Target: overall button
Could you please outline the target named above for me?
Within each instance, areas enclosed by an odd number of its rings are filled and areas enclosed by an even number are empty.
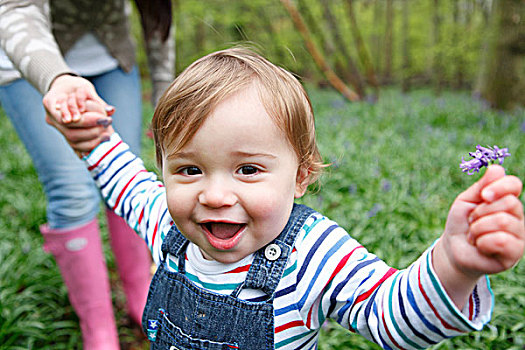
[[[269,244],[265,249],[265,256],[269,261],[273,261],[277,259],[278,259],[281,254],[281,249],[279,245],[272,243],[273,244]]]

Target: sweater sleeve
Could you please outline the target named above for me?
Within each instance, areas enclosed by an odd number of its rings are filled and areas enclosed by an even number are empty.
[[[123,142],[118,134],[114,132],[109,141],[102,143],[96,148],[84,159],[92,176],[96,183],[107,206],[124,219],[146,242],[152,253],[153,259],[157,265],[163,260],[161,248],[162,242],[173,223],[166,204],[165,188],[154,173],[146,170],[141,159],[136,156],[129,150],[129,146]]]
[[[448,296],[433,269],[431,261],[432,247],[425,251],[418,260],[405,269],[399,270],[390,267],[376,256],[368,251],[331,220],[322,219],[315,222],[309,234],[302,243],[307,249],[304,260],[299,262],[302,267],[303,276],[298,285],[298,290],[307,290],[309,294],[301,295],[303,320],[310,329],[319,328],[327,317],[333,319],[346,328],[361,335],[387,349],[423,349],[440,342],[445,339],[481,329],[490,319],[493,306],[493,298],[487,278],[480,279],[469,300],[463,310],[459,310]]]
[[[49,2],[45,0],[0,0],[0,45],[22,76],[32,84],[42,94],[46,93],[51,83],[57,76],[67,73],[74,73],[66,64],[54,37],[52,33],[49,14]]]

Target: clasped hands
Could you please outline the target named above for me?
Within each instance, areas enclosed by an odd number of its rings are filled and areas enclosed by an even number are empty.
[[[101,142],[109,139],[109,136],[113,133],[111,116],[115,111],[114,107],[107,104],[96,92],[93,84],[84,78],[72,75],[65,74],[57,77],[52,83],[49,90],[43,98],[43,104],[46,110],[46,122],[59,130],[65,137],[70,146],[76,151],[79,156],[91,151]]]

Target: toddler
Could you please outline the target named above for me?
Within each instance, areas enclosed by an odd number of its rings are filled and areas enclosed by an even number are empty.
[[[158,267],[152,282],[143,318],[143,327],[154,349],[315,349],[322,324],[329,318],[387,349],[415,349],[426,348],[447,338],[480,329],[489,321],[493,302],[486,274],[498,273],[514,266],[523,256],[525,232],[522,204],[518,198],[522,185],[518,178],[505,175],[503,167],[492,165],[480,180],[458,196],[452,205],[442,237],[405,270],[395,270],[368,251],[335,222],[310,208],[294,203],[317,178],[323,166],[316,144],[312,108],[303,87],[290,73],[246,49],[234,48],[209,54],[195,62],[178,76],[160,100],[152,121],[158,165],[162,171],[163,184],[142,163],[110,127],[79,128],[55,123],[78,152],[91,151],[84,159],[108,206],[124,219],[146,242]],[[91,106],[92,111],[89,116],[104,114],[102,107]],[[87,116],[78,126],[92,125]],[[106,141],[91,150],[102,138]]]

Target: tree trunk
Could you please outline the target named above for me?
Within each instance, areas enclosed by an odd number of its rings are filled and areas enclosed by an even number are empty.
[[[411,66],[410,57],[410,46],[409,23],[409,7],[408,0],[403,0],[402,9],[402,92],[407,93],[410,89],[410,70]]]
[[[290,15],[295,26],[302,36],[306,46],[316,64],[326,77],[331,85],[345,97],[351,101],[356,101],[360,100],[360,96],[350,89],[334,72],[327,63],[326,58],[322,55],[313,42],[311,34],[306,26],[302,17],[291,0],[281,0],[281,2]]]
[[[207,30],[206,23],[202,20],[197,20],[195,24],[196,28],[195,29],[195,35],[194,42],[195,48],[197,52],[204,52],[205,45],[206,39],[206,34]]]
[[[250,7],[251,17],[257,18],[260,22],[253,25],[253,34],[254,36],[263,34],[263,40],[266,44],[264,45],[267,51],[271,53],[277,62],[285,62],[285,58],[288,53],[284,51],[283,46],[279,44],[281,41],[280,36],[280,32],[276,29],[274,24],[275,18],[279,16],[280,14],[275,13],[275,8],[269,8],[264,11],[260,11],[259,4],[251,2]]]
[[[323,16],[338,52],[333,55],[336,63],[336,70],[340,75],[345,77],[348,82],[352,85],[359,96],[364,96],[364,83],[362,77],[353,60],[344,42],[336,19],[331,10],[330,5],[333,1],[329,0],[320,0],[323,10]],[[340,70],[337,69],[339,65]]]
[[[443,75],[444,73],[442,60],[443,60],[442,54],[441,43],[441,20],[439,8],[439,0],[433,0],[432,32],[433,38],[433,44],[432,67],[432,78],[434,87],[434,91],[436,95],[440,95],[443,87]]]
[[[347,16],[349,20],[353,38],[355,42],[357,50],[361,63],[364,67],[366,72],[366,76],[369,84],[374,87],[375,92],[377,97],[378,93],[379,85],[377,78],[370,55],[367,49],[358,26],[355,14],[353,7],[353,0],[346,0],[345,3],[346,4]]]
[[[385,84],[390,84],[392,81],[393,50],[393,20],[394,16],[393,5],[393,0],[386,0],[386,24],[385,29],[384,52],[384,61],[383,80]]]
[[[335,53],[335,48],[333,42],[326,37],[326,31],[319,25],[320,21],[315,19],[312,13],[308,4],[306,4],[305,0],[297,0],[299,11],[306,23],[306,25],[309,29],[313,36],[317,41],[325,54],[331,57]]]
[[[460,1],[453,1],[453,20],[454,26],[452,34],[452,41],[456,46],[453,53],[454,61],[452,64],[454,65],[453,70],[454,70],[452,86],[456,89],[461,89],[465,87],[465,76],[464,72],[466,71],[464,53],[467,48],[461,45],[466,42],[464,36],[470,32],[471,17],[468,6],[468,2],[463,2],[464,6],[462,9],[460,6]]]
[[[525,78],[523,74],[525,67],[525,4],[522,0],[497,0],[494,4],[487,40],[487,51],[483,53],[486,58],[482,72],[481,87],[481,97],[488,101],[494,109],[509,110],[519,105],[525,105]]]
[[[381,28],[383,21],[383,2],[380,0],[375,0],[373,14],[374,21],[372,22],[376,25],[372,29],[372,35],[370,36],[370,40],[372,51],[372,56],[374,59],[374,66],[376,70],[378,76],[381,77],[383,69],[381,59],[384,53],[382,49],[382,44],[381,35],[382,31]]]

